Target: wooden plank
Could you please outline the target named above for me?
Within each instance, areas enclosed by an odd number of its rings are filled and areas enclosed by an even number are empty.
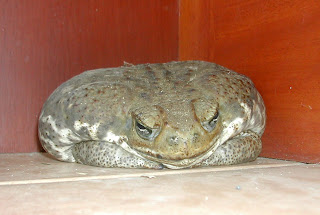
[[[9,152],[32,152],[41,150],[37,136],[37,121],[42,105],[51,92],[60,84],[75,75],[85,70],[103,67],[110,67],[122,65],[124,60],[131,63],[163,62],[177,60],[178,52],[178,6],[177,1],[165,0],[158,1],[140,0],[121,1],[113,0],[106,1],[96,0],[80,0],[76,1],[68,0],[0,0],[0,88],[0,153]]]
[[[320,6],[319,1],[313,0],[308,1],[290,0],[283,1],[273,0],[268,1],[260,0],[212,0],[195,1],[183,0],[180,3],[180,26],[188,25],[187,29],[180,27],[179,35],[182,39],[179,44],[179,52],[180,60],[191,59],[201,59],[215,62],[251,77],[264,99],[267,109],[267,127],[263,139],[263,151],[261,155],[266,157],[286,159],[313,163],[320,162],[320,98]],[[199,41],[200,45],[194,44],[193,41]],[[206,31],[199,31],[203,27]]]
[[[179,60],[201,60],[212,59],[214,55],[214,49],[208,47],[214,47],[214,39],[210,36],[214,36],[214,31],[213,14],[214,10],[213,5],[213,1],[204,1],[182,0],[180,3],[179,36]]]

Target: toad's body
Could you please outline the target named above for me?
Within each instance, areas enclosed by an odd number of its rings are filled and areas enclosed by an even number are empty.
[[[39,137],[45,150],[60,160],[98,166],[111,167],[162,168],[163,166],[176,169],[180,168],[213,165],[233,164],[255,160],[261,150],[261,142],[260,138],[265,128],[265,107],[261,97],[250,80],[244,76],[212,63],[196,61],[186,61],[161,64],[149,64],[106,69],[99,69],[85,72],[69,80],[56,89],[46,102],[43,107],[39,122]]]

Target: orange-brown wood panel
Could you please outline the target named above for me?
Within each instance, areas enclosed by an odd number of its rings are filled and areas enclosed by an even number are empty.
[[[31,152],[41,150],[37,136],[37,121],[42,105],[51,92],[64,81],[85,70],[103,67],[109,67],[122,65],[124,60],[131,63],[162,62],[177,60],[178,54],[178,1],[164,0],[151,1],[147,0],[134,0],[126,1],[110,0],[106,1],[100,0],[77,0],[0,0],[0,120],[0,153],[7,152]]]
[[[214,43],[214,37],[213,1],[206,1],[181,0],[180,3],[179,38],[179,60],[194,60],[192,59],[205,60],[212,59],[214,55]]]
[[[309,162],[320,162],[320,29],[320,5],[318,0],[303,1],[297,0],[271,0],[267,1],[263,0],[204,0],[200,1],[182,0],[180,4],[179,56],[180,60],[193,59],[209,60],[220,64],[251,77],[264,99],[267,109],[267,127],[263,139],[263,150],[261,156]]]

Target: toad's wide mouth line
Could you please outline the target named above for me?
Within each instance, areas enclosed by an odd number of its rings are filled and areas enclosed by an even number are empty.
[[[163,162],[164,161],[180,161],[188,159],[193,159],[200,156],[202,154],[206,152],[207,152],[207,150],[203,152],[197,154],[193,156],[188,157],[179,159],[172,159],[164,158],[159,154],[154,155],[150,153],[151,154],[138,150],[137,150],[139,154],[143,155],[142,156],[146,155],[144,156],[148,156]]]
[[[184,168],[195,165],[197,161],[202,160],[203,157],[210,151],[211,151],[214,146],[213,145],[206,150],[195,155],[191,157],[180,159],[166,159],[162,158],[160,154],[155,155],[149,154],[140,150],[135,149],[137,153],[144,158],[152,161],[157,162],[165,166],[170,166],[170,168]]]
[[[121,142],[123,143],[119,145],[130,153],[131,153],[143,159],[159,163],[168,168],[173,169],[180,169],[184,168],[193,167],[200,163],[212,155],[220,145],[230,138],[230,135],[225,136],[224,134],[222,138],[221,139],[221,134],[216,136],[212,139],[208,145],[209,147],[201,152],[200,152],[194,156],[187,158],[180,159],[174,160],[166,159],[154,156],[147,153],[131,145],[126,142]],[[156,155],[159,153],[152,153]]]

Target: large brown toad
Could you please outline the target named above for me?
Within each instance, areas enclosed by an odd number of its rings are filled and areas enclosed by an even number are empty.
[[[250,79],[235,72],[213,63],[198,61],[186,61],[160,64],[148,64],[87,71],[67,81],[57,88],[48,99],[44,105],[39,120],[39,136],[44,149],[59,160],[97,166],[110,167],[145,168],[160,168],[165,167],[175,169],[203,166],[236,164],[255,160],[259,154],[262,146],[260,138],[264,131],[266,118],[263,100]]]

